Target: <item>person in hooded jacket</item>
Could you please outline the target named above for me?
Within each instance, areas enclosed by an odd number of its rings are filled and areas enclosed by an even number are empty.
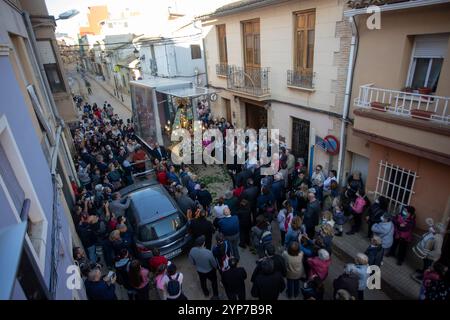
[[[392,220],[392,218],[391,214],[387,213],[385,213],[381,219],[382,219],[382,221],[373,225],[372,228],[373,233],[381,238],[382,242],[382,246],[385,251],[385,253],[388,253],[393,243],[394,233],[394,229],[395,229],[394,225],[391,220]]]
[[[373,236],[372,227],[375,223],[377,223],[381,222],[381,217],[387,212],[388,206],[388,202],[386,198],[382,196],[379,196],[371,206],[369,210],[369,214],[366,218],[366,220],[368,224],[368,236],[369,240]]]
[[[257,274],[253,282],[253,285],[251,291],[251,295],[256,298],[260,300],[269,300],[271,301],[278,300],[279,294],[284,291],[286,287],[284,279],[280,272],[275,272],[273,260],[269,259],[266,259],[261,262],[261,272]]]
[[[389,255],[397,257],[397,265],[401,265],[405,259],[407,251],[408,245],[412,242],[413,238],[413,231],[415,227],[416,223],[415,208],[411,206],[407,206],[402,208],[400,213],[394,217],[392,221],[395,227],[394,240],[392,246],[390,250]]]

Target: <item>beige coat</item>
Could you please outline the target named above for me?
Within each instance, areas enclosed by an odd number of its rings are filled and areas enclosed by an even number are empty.
[[[305,276],[304,268],[302,263],[303,259],[303,253],[301,250],[298,256],[293,256],[289,255],[287,251],[284,251],[282,255],[285,260],[286,264],[287,271],[286,278],[289,279],[299,279]]]

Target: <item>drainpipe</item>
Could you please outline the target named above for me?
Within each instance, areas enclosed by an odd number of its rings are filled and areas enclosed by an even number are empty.
[[[344,101],[344,109],[342,114],[340,136],[341,146],[339,151],[338,162],[338,167],[337,174],[338,180],[342,185],[343,173],[343,169],[345,154],[346,144],[346,140],[345,131],[348,120],[349,111],[350,107],[350,101],[352,88],[352,84],[354,69],[354,65],[356,60],[357,52],[358,36],[358,32],[355,21],[353,16],[348,19],[351,25],[352,31],[351,43],[349,57],[349,63],[346,82]]]

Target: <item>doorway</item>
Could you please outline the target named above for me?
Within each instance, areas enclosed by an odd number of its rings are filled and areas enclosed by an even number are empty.
[[[296,118],[292,118],[292,151],[295,157],[304,159],[304,164],[307,168],[308,165],[309,153],[310,129],[310,122],[305,120]]]
[[[267,128],[267,111],[264,107],[249,103],[245,103],[246,111],[246,124],[248,128],[252,128],[253,129],[258,130],[262,128]]]
[[[223,105],[225,109],[226,114],[226,118],[227,122],[232,123],[232,119],[231,104],[230,100],[225,98],[222,98]]]
[[[351,174],[356,171],[362,172],[361,173],[361,177],[364,184],[365,186],[367,182],[367,176],[369,165],[369,159],[363,156],[353,153],[352,156],[352,161],[351,172],[348,174]]]

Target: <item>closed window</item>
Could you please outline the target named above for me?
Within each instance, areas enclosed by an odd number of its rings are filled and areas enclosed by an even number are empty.
[[[436,91],[444,59],[447,55],[447,50],[449,35],[431,35],[429,36],[416,36],[412,56],[407,85],[413,89],[426,88],[430,88],[434,92]]]
[[[201,54],[201,50],[200,45],[192,45],[190,46],[191,50],[191,56],[192,60],[199,59],[203,58],[202,57]]]
[[[217,30],[218,41],[219,51],[219,62],[222,64],[226,64],[228,60],[227,59],[227,51],[226,32],[226,28],[225,24],[221,24],[223,25],[218,25],[216,26]]]
[[[294,63],[295,71],[299,72],[312,74],[314,59],[315,28],[315,10],[310,10],[306,11],[295,13],[295,34],[294,43],[295,41]]]

